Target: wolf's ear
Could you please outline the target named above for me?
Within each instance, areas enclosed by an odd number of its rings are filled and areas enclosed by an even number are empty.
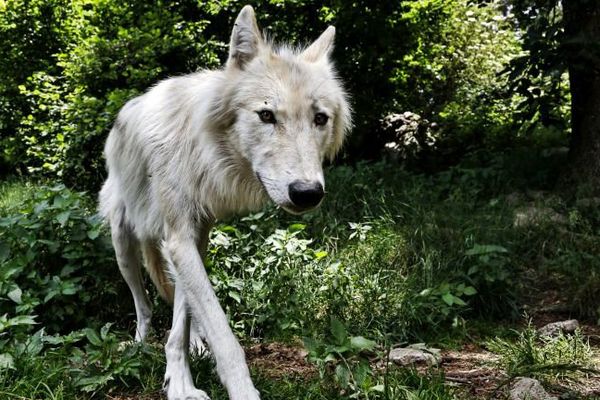
[[[240,12],[235,22],[230,41],[230,46],[229,55],[227,63],[228,67],[232,66],[241,69],[257,55],[262,39],[257,24],[254,11],[250,5],[246,5]]]
[[[328,57],[333,49],[334,40],[335,34],[335,26],[330,26],[319,36],[320,37],[301,53],[301,57],[305,60],[309,62],[315,62],[319,60],[324,57]]]

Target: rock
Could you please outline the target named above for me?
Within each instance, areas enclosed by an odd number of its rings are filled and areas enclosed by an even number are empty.
[[[573,318],[572,320],[558,321],[559,322],[550,323],[544,326],[538,330],[539,336],[550,337],[555,336],[562,332],[563,333],[573,333],[579,326],[579,322]]]
[[[531,378],[517,378],[513,384],[510,391],[510,400],[558,400],[558,398],[553,396],[549,395],[542,386],[539,381]]]
[[[431,366],[439,364],[441,360],[440,351],[439,349],[425,347],[423,344],[415,344],[417,345],[412,345],[405,348],[395,348],[390,351],[389,360],[399,365],[408,366],[418,364],[424,364],[428,366]]]
[[[543,222],[550,222],[558,224],[565,224],[568,222],[567,218],[548,207],[543,207],[529,206],[520,209],[515,212],[513,224],[514,227],[525,227],[533,225],[538,225]]]

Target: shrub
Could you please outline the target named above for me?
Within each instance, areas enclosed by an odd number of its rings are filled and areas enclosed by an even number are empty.
[[[0,348],[22,339],[33,329],[33,325],[40,324],[50,333],[66,333],[90,323],[90,316],[107,315],[109,303],[116,308],[120,308],[115,298],[118,286],[110,282],[121,282],[115,278],[119,271],[113,265],[112,252],[108,238],[103,233],[102,224],[98,216],[90,213],[87,207],[88,198],[82,193],[75,193],[59,185],[52,187],[40,187],[33,197],[25,201],[18,210],[0,218],[0,309]]]

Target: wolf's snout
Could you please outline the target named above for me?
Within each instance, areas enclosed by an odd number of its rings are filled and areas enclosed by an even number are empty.
[[[314,207],[320,203],[324,196],[324,190],[322,184],[317,181],[310,181],[296,180],[291,183],[288,188],[289,196],[294,205],[302,209],[306,209]]]

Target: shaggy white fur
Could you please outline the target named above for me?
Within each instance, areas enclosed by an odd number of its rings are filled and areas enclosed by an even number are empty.
[[[217,371],[231,398],[235,400],[259,399],[250,377],[243,351],[233,334],[208,278],[202,262],[211,226],[216,219],[260,208],[268,198],[289,212],[300,213],[318,206],[324,193],[323,161],[338,152],[351,125],[351,114],[346,95],[330,60],[335,30],[330,26],[309,48],[297,49],[286,46],[276,48],[262,38],[257,26],[253,9],[246,5],[238,15],[231,37],[229,58],[224,68],[216,71],[204,71],[162,81],[142,95],[128,102],[119,113],[105,146],[108,177],[100,193],[100,212],[110,224],[118,265],[133,294],[137,317],[136,340],[143,340],[150,324],[151,310],[142,282],[140,251],[146,268],[163,297],[174,303],[173,325],[166,348],[167,358],[165,389],[169,399],[207,399],[206,394],[194,387],[187,359],[190,336],[190,313],[192,327],[202,334],[216,359]]]

